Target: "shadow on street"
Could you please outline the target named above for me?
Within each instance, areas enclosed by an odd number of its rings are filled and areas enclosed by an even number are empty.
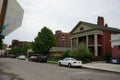
[[[2,72],[0,69],[0,80],[24,80],[16,75],[17,74],[8,73]]]

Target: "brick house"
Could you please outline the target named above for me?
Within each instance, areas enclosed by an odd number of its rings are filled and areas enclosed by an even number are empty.
[[[120,58],[120,34],[112,34],[111,36],[111,40],[112,52],[112,58]]]
[[[72,48],[74,48],[79,45],[79,43],[83,42],[89,50],[93,53],[94,57],[104,57],[107,52],[112,52],[111,44],[110,39],[111,41],[111,34],[113,34],[120,33],[120,29],[112,28],[113,27],[108,27],[108,25],[106,24],[104,24],[104,18],[102,17],[98,17],[98,19],[97,24],[90,23],[81,21],[73,28],[71,32]]]
[[[55,35],[57,42],[57,47],[70,47],[71,46],[70,35],[69,33],[62,32],[61,30],[57,30],[55,33]]]

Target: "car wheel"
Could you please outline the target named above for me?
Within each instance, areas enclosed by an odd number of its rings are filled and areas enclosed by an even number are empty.
[[[59,66],[62,66],[61,63],[62,62],[59,62]]]
[[[70,67],[71,69],[72,66],[69,62],[68,67]]]
[[[43,61],[46,63],[47,63],[47,61]]]

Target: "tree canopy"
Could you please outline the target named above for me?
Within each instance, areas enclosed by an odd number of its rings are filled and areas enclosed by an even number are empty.
[[[26,43],[21,47],[17,46],[10,48],[12,49],[6,52],[8,54],[12,54],[17,56],[22,55],[26,55],[27,57],[27,50],[31,48],[31,44],[27,43]]]
[[[36,38],[34,40],[32,47],[34,52],[38,54],[42,54],[45,55],[49,52],[50,48],[56,45],[56,41],[55,37],[53,33],[49,28],[45,27],[44,26],[41,30],[41,32],[38,32],[38,34]]]

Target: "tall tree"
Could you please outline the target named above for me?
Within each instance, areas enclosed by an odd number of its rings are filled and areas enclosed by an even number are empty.
[[[32,46],[33,48],[33,50],[35,53],[45,55],[49,52],[50,48],[56,45],[56,41],[55,37],[53,33],[49,28],[45,27],[44,26],[41,30],[41,32],[38,32],[38,34],[34,41]]]

